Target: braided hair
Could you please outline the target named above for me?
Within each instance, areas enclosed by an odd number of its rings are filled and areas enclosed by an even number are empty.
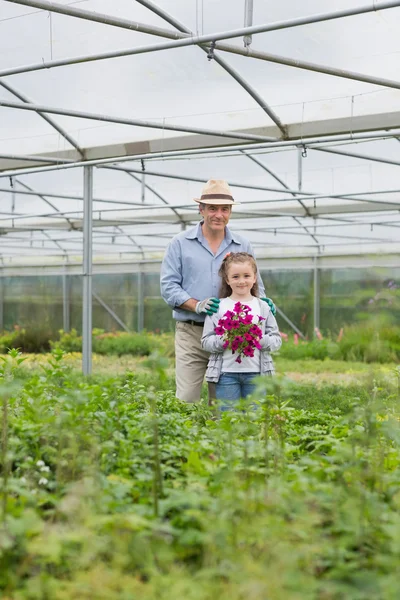
[[[219,297],[224,298],[229,297],[232,293],[232,288],[227,282],[227,276],[230,265],[237,263],[245,263],[249,262],[251,264],[254,274],[257,275],[257,265],[255,259],[250,253],[242,252],[230,253],[232,252],[226,254],[222,262],[219,272],[221,279],[221,285],[219,295]],[[259,288],[257,278],[251,290],[251,296],[259,297]]]

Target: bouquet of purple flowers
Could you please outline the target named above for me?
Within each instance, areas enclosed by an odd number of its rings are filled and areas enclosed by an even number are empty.
[[[259,325],[265,318],[257,315],[258,324],[253,323],[253,316],[250,307],[237,301],[234,307],[233,312],[228,310],[220,320],[214,330],[216,334],[224,338],[223,348],[232,350],[232,354],[238,353],[238,355],[235,361],[241,364],[242,360],[242,356],[253,357],[255,349],[261,349],[260,340],[262,337],[262,331]]]

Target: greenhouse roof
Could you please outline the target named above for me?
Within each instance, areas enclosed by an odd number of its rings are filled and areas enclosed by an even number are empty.
[[[318,0],[276,2],[256,0],[168,0],[68,1],[0,0],[0,253],[4,264],[77,261],[81,255],[89,205],[84,199],[92,198],[93,261],[158,260],[172,236],[200,219],[194,199],[209,178],[227,179],[240,205],[234,209],[230,226],[250,239],[258,257],[345,255],[400,252],[400,157],[400,1]]]

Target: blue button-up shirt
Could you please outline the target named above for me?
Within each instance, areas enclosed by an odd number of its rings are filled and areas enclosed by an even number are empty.
[[[218,272],[224,257],[228,252],[246,252],[254,255],[250,242],[241,236],[230,231],[228,227],[225,228],[225,236],[215,255],[211,250],[202,232],[202,221],[194,227],[175,236],[168,245],[161,267],[161,294],[166,303],[173,308],[173,318],[179,321],[195,320],[200,322],[204,321],[205,316],[177,308],[191,298],[201,300],[211,297],[218,297],[221,281]],[[261,296],[265,295],[264,287],[260,275],[258,274],[259,291]]]

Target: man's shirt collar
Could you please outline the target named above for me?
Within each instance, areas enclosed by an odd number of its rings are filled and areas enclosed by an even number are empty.
[[[202,231],[202,227],[203,221],[199,221],[198,225],[189,230],[185,234],[186,239],[198,239],[199,241],[204,240],[204,236]],[[237,244],[241,244],[241,240],[226,226],[225,231],[225,239],[228,245],[232,242]]]

